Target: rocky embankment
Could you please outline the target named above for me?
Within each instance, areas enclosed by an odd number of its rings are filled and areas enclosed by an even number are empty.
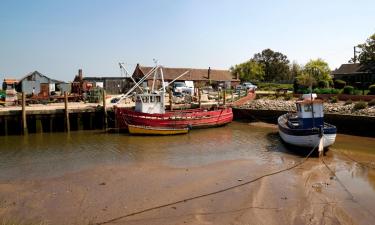
[[[270,110],[291,111],[296,111],[295,100],[285,100],[281,98],[279,99],[271,99],[264,98],[260,99],[257,99],[246,103],[239,108],[245,108],[259,110]],[[348,104],[344,102],[331,103],[325,102],[324,105],[324,112],[326,113],[343,114],[350,115],[371,116],[375,117],[375,106],[367,106],[366,108],[357,110],[354,109],[355,102]]]

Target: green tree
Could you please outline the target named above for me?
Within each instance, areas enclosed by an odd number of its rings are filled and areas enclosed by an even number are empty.
[[[255,54],[253,58],[253,60],[263,65],[264,71],[264,80],[269,81],[276,81],[287,80],[289,77],[290,72],[288,64],[289,64],[289,59],[288,61],[287,56],[279,52],[276,52],[270,49],[266,49],[259,53]]]
[[[303,70],[303,66],[300,65],[295,61],[294,60],[290,66],[290,73],[288,81],[289,80],[293,80],[302,74]]]
[[[307,75],[313,78],[313,85],[321,81],[327,82],[328,84],[332,83],[332,79],[330,75],[331,70],[330,69],[327,62],[326,62],[322,59],[319,58],[315,60],[310,60],[304,67],[302,76],[307,76]],[[299,80],[305,80],[300,78]],[[303,85],[302,83],[299,84]]]
[[[317,84],[317,82],[315,78],[308,73],[304,71],[297,77],[297,82],[298,84],[304,86],[304,87],[308,87],[312,86],[311,87]]]
[[[237,76],[238,75],[241,81],[255,81],[253,80],[259,81],[263,80],[264,76],[264,70],[261,64],[258,63],[253,60],[249,60],[249,61],[231,67],[230,70],[232,73],[233,74]]]
[[[358,57],[359,62],[364,65],[369,66],[368,69],[375,71],[375,34],[373,34],[367,39],[365,43],[357,45],[361,51]],[[351,59],[354,60],[356,59]]]

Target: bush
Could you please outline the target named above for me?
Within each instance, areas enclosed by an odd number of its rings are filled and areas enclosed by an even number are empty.
[[[367,94],[374,95],[375,95],[375,84],[373,84],[369,86],[369,93]]]
[[[367,103],[363,101],[360,101],[356,103],[355,104],[353,107],[354,111],[355,110],[365,109],[367,107]]]
[[[346,82],[342,80],[335,80],[334,83],[334,87],[337,89],[341,89],[345,87],[346,86]]]
[[[352,104],[352,100],[350,99],[348,99],[345,103],[344,105],[348,105]]]
[[[330,102],[333,103],[337,103],[338,101],[337,96],[334,96],[330,98]]]
[[[296,93],[299,94],[305,94],[310,93],[310,89],[306,88],[300,88],[302,89],[298,89]]]
[[[354,87],[352,86],[345,86],[343,89],[343,93],[346,94],[353,94],[354,92]]]
[[[321,94],[338,94],[339,92],[339,90],[332,88],[317,88],[313,90],[314,93]]]
[[[372,99],[372,100],[368,102],[368,106],[374,106],[375,104],[375,99]]]
[[[284,96],[284,100],[287,101],[292,99],[293,97],[293,95],[291,94],[287,94]]]
[[[318,81],[318,87],[321,88],[325,88],[329,87],[329,85],[328,81],[323,80],[319,80],[321,81]]]

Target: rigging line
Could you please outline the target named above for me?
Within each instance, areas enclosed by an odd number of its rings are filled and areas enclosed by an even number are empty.
[[[236,185],[230,186],[226,188],[222,189],[212,192],[195,196],[188,198],[156,206],[142,210],[131,213],[121,216],[116,217],[102,222],[96,223],[96,225],[99,225],[111,223],[122,219],[154,210],[163,208],[177,204],[182,203],[193,200],[217,194],[224,192],[243,186],[253,183],[266,177],[272,176],[295,168],[305,163],[310,156],[318,146],[320,142],[318,142],[305,158],[298,163],[284,169],[269,173],[258,177],[243,183]]]

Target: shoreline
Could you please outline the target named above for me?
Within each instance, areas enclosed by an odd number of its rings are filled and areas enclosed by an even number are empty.
[[[367,137],[375,137],[375,131],[373,128],[375,125],[375,106],[368,106],[364,109],[358,110],[353,110],[354,104],[346,104],[342,101],[337,103],[324,103],[324,113],[325,121],[334,125],[338,128],[338,133],[357,135]],[[261,121],[276,124],[278,117],[286,113],[296,111],[295,102],[294,100],[274,99],[261,98],[246,103],[239,107],[233,107],[234,120]]]

